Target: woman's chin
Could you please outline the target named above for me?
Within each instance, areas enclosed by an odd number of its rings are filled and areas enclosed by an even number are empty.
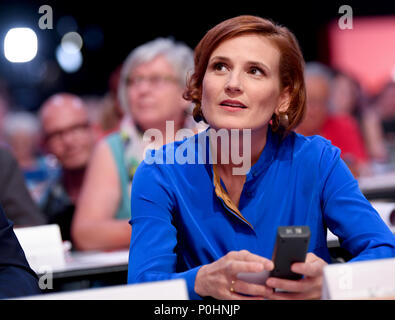
[[[233,122],[209,122],[210,127],[217,130],[223,129],[230,130],[234,129],[238,130],[242,130],[246,129],[254,130],[258,129],[257,126],[256,126],[249,124],[244,124],[239,122],[241,121],[234,121],[236,122],[231,123]]]
[[[236,121],[226,121],[222,120],[216,121],[210,121],[210,119],[207,120],[211,128],[218,130],[221,129],[240,129],[240,130],[249,128],[248,127],[239,122],[241,121],[237,121],[237,119],[233,119]]]

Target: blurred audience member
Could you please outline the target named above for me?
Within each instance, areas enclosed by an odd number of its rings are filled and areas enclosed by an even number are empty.
[[[16,160],[13,156],[11,152],[0,146],[0,204],[3,208],[7,217],[12,221],[15,226],[20,227],[40,225],[47,223],[46,219],[37,206],[26,187],[24,178]]]
[[[331,99],[331,110],[334,115],[349,115],[353,117],[357,120],[363,137],[366,150],[372,163],[382,163],[388,161],[388,153],[385,144],[382,130],[378,113],[368,105],[368,98],[364,93],[359,83],[352,77],[342,72],[338,71],[333,80]]]
[[[357,81],[346,73],[336,70],[332,80],[330,103],[330,109],[332,114],[337,115],[350,115],[354,117],[359,120],[362,112],[366,104],[367,96],[366,98],[361,87]]]
[[[118,131],[120,121],[122,116],[116,107],[116,103],[110,93],[104,96],[92,96],[84,97],[83,100],[87,109],[90,122],[95,133],[96,140],[99,140],[109,134]]]
[[[123,116],[123,114],[120,110],[117,104],[112,95],[109,94],[104,97],[103,102],[103,106],[99,121],[102,131],[104,136],[118,131],[119,129],[120,122]]]
[[[39,148],[40,138],[40,125],[38,119],[32,113],[25,111],[19,111],[17,112],[11,112],[5,117],[4,132],[6,140],[19,164],[22,169],[34,167],[36,164],[37,157],[40,152]]]
[[[43,210],[49,217],[50,223],[56,223],[60,226],[63,240],[73,240],[70,235],[70,230],[72,218],[74,214],[76,202],[79,196],[85,173],[86,168],[92,152],[95,141],[94,134],[89,121],[87,112],[83,102],[80,98],[74,95],[66,93],[59,93],[49,98],[42,106],[40,112],[40,118],[43,130],[45,145],[47,150],[57,158],[62,168],[62,173],[57,181],[52,187],[46,203]]]
[[[106,126],[106,123],[113,123],[115,118],[117,130],[118,132],[119,128],[120,122],[125,114],[125,112],[122,108],[120,104],[118,92],[119,85],[120,85],[122,65],[120,65],[111,73],[109,81],[109,97],[111,101],[111,107],[106,110],[108,111],[103,113],[103,126]],[[111,125],[111,129],[115,127]]]
[[[344,113],[332,114],[330,108],[330,96],[333,83],[333,79],[331,71],[326,66],[316,62],[306,63],[305,75],[307,98],[307,105],[306,116],[296,131],[306,136],[316,135],[320,135],[328,139],[336,146],[340,148],[342,158],[348,165],[355,176],[359,176],[364,171],[368,161],[362,136],[359,130],[357,121],[348,113]]]
[[[130,242],[131,228],[128,222],[130,218],[130,200],[131,184],[136,168],[143,159],[144,149],[149,142],[143,141],[143,134],[145,130],[152,128],[159,129],[166,138],[166,120],[173,120],[174,126],[173,138],[178,129],[191,126],[193,119],[187,113],[190,103],[182,98],[188,73],[193,71],[193,51],[182,43],[178,43],[170,39],[158,38],[139,47],[132,51],[123,65],[118,90],[120,105],[125,115],[120,124],[120,131],[110,135],[98,144],[91,161],[78,205],[72,229],[72,234],[78,248],[86,250],[91,249],[100,249],[104,250],[122,248],[127,248]]]
[[[4,144],[3,129],[4,123],[4,119],[9,109],[10,102],[10,98],[7,87],[6,83],[1,79],[0,80],[0,144]]]
[[[120,66],[111,73],[109,81],[109,92],[104,96],[92,96],[84,97],[83,99],[87,108],[89,117],[97,139],[98,140],[112,133],[119,131],[119,126],[124,114],[119,102],[118,95],[118,88],[122,66]]]
[[[27,187],[36,203],[41,207],[46,200],[51,182],[59,172],[56,160],[51,156],[44,156],[40,149],[41,130],[39,121],[35,115],[26,111],[20,111],[18,112],[11,112],[6,116],[4,126],[4,137],[15,157],[24,175]]]
[[[381,162],[395,166],[395,82],[392,81],[387,83],[378,95],[374,97],[369,109],[370,113],[366,127],[372,128],[376,128],[376,139],[371,142],[373,150],[378,150],[377,152],[382,158],[378,157]]]

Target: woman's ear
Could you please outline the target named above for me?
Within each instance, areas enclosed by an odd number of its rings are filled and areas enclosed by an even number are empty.
[[[290,105],[291,95],[290,96],[290,91],[288,87],[285,87],[279,97],[279,103],[276,109],[275,110],[275,114],[278,115],[286,113]]]

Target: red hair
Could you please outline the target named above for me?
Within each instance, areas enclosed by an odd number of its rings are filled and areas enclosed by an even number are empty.
[[[280,85],[282,90],[287,89],[290,95],[290,103],[286,114],[288,118],[287,124],[283,125],[278,117],[275,113],[272,118],[272,127],[274,131],[280,129],[286,132],[291,130],[297,126],[301,121],[305,112],[306,104],[306,93],[304,79],[304,59],[297,41],[294,35],[285,27],[276,24],[269,20],[254,16],[243,15],[226,20],[217,25],[207,32],[195,49],[195,54],[194,58],[195,68],[194,74],[189,78],[186,89],[183,96],[187,100],[192,101],[195,105],[193,112],[193,116],[196,121],[205,120],[201,111],[202,82],[207,68],[208,62],[213,51],[223,42],[229,39],[248,34],[256,34],[261,35],[272,41],[275,46],[279,49],[280,53],[279,73],[280,75]]]

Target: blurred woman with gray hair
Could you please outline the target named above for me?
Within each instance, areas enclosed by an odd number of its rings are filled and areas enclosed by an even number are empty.
[[[48,194],[52,181],[56,178],[59,173],[58,163],[52,155],[45,155],[40,148],[41,130],[40,124],[35,114],[27,111],[17,111],[8,113],[4,120],[3,133],[6,141],[19,165],[24,176],[26,185],[34,201],[41,207],[44,203]]]
[[[118,97],[125,116],[122,120],[119,132],[110,135],[100,142],[93,154],[78,204],[72,227],[72,233],[76,246],[81,250],[97,250],[127,248],[130,242],[131,228],[128,222],[130,218],[130,202],[131,182],[136,169],[144,156],[144,150],[151,141],[143,141],[143,135],[146,130],[153,129],[159,130],[167,139],[164,143],[171,142],[174,138],[174,134],[181,128],[193,128],[195,124],[191,116],[191,104],[182,97],[185,88],[188,75],[193,73],[193,51],[186,45],[168,38],[158,38],[134,49],[124,62],[121,72],[121,77],[118,89]],[[166,129],[166,121],[172,121],[173,126],[171,135]]]
[[[40,132],[40,125],[38,120],[34,114],[24,111],[20,111],[16,112],[10,112],[5,118],[3,130],[5,138],[11,149],[21,168],[29,168],[35,165],[37,155],[39,150]]]

